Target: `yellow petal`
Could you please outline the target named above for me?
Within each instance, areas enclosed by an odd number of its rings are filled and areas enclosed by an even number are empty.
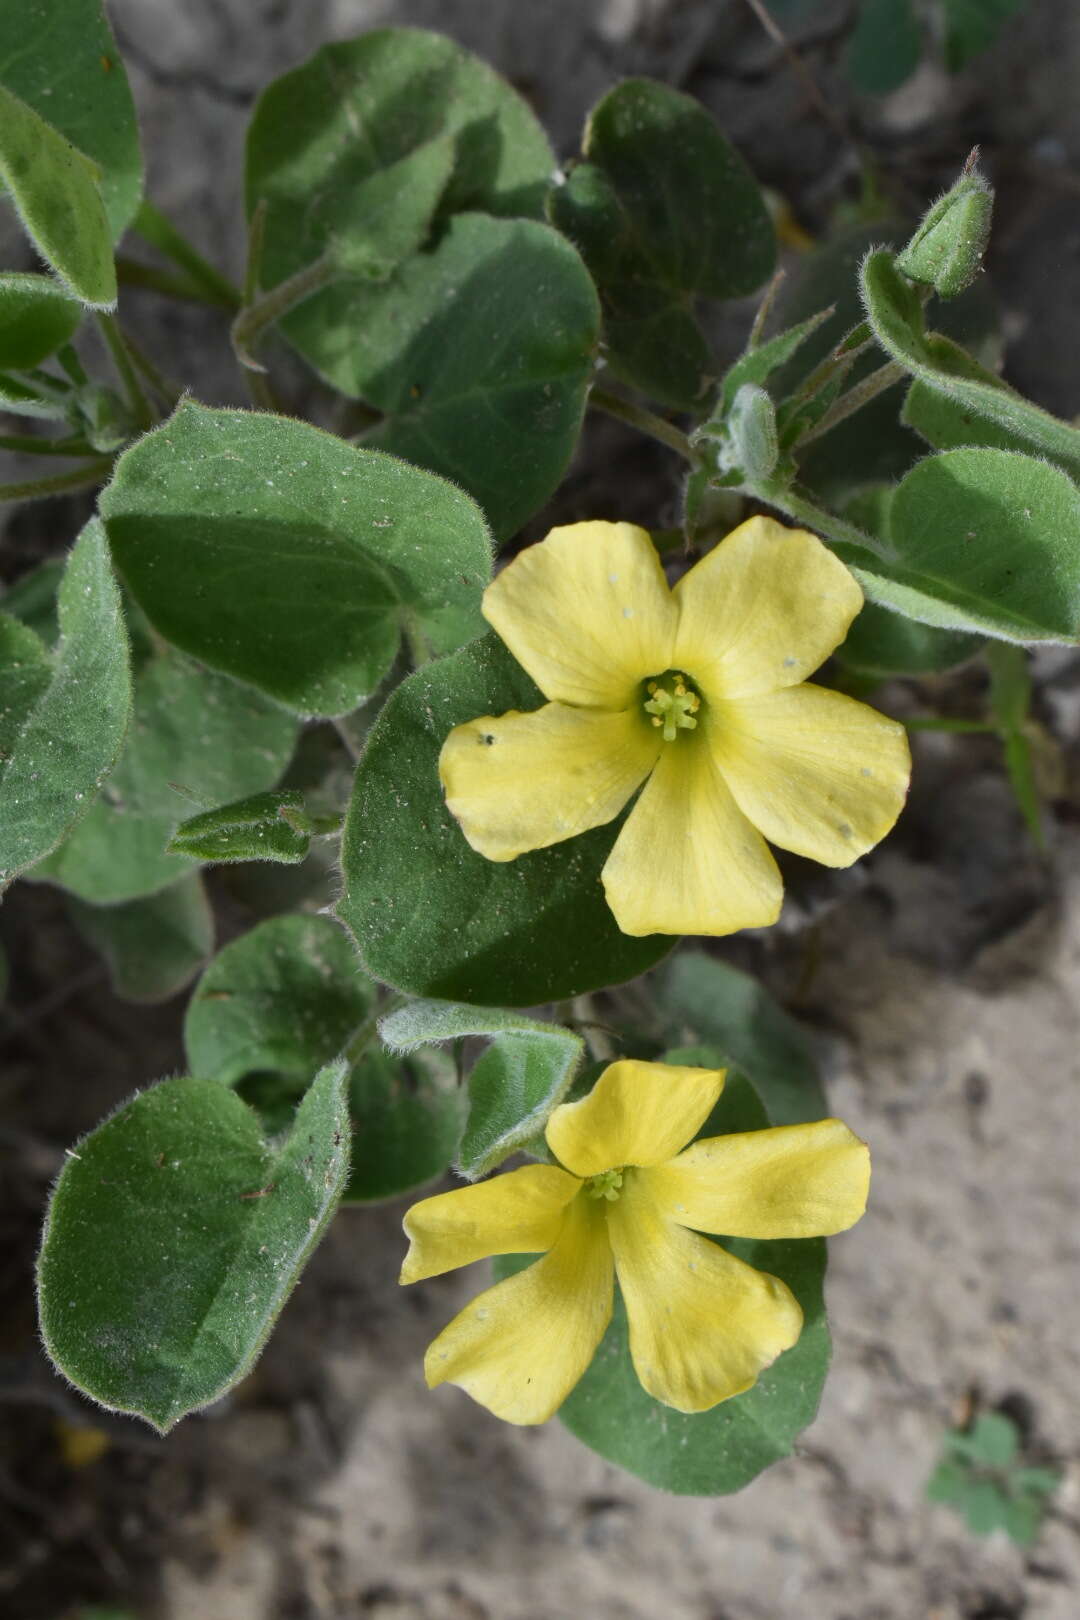
[[[586,1178],[616,1167],[662,1165],[696,1135],[722,1092],[725,1072],[623,1059],[605,1069],[591,1092],[580,1101],[561,1105],[552,1112],[546,1128],[546,1137],[553,1154],[576,1176]]]
[[[775,922],[781,909],[783,890],[779,871],[760,834],[738,807],[701,733],[666,744],[601,873],[607,899],[621,931],[629,935],[670,934],[722,935]]]
[[[666,1219],[652,1198],[648,1184],[651,1173],[630,1172],[619,1201],[609,1205],[608,1224],[618,1278],[628,1313],[631,1355],[639,1379],[650,1396],[684,1413],[702,1412],[750,1387],[764,1368],[800,1337],[803,1312],[782,1280],[757,1271],[708,1240]]]
[[[573,708],[555,702],[531,714],[512,711],[499,717],[485,716],[453,729],[443,745],[438,766],[448,805],[472,848],[492,861],[504,861],[566,839],[614,819],[644,780],[664,745],[659,733],[647,725],[638,707],[620,712]]]
[[[565,1207],[580,1189],[580,1181],[554,1166],[529,1165],[495,1178],[423,1200],[406,1212],[403,1225],[411,1245],[402,1267],[400,1282],[406,1284],[443,1273],[496,1254],[544,1252],[551,1248],[560,1234]]]
[[[848,570],[817,538],[804,530],[787,528],[770,518],[758,515],[741,524],[684,576],[673,592],[680,611],[673,665],[692,677],[707,699],[739,696],[770,691],[805,681],[843,640],[863,601],[862,591]]]
[[[482,613],[550,701],[620,710],[638,699],[638,684],[647,676],[661,674],[670,667],[677,612],[658,556],[647,532],[629,523],[586,522],[552,530],[545,540],[524,550],[500,573],[484,595]]]
[[[553,1415],[585,1371],[611,1318],[613,1295],[613,1266],[604,1218],[596,1200],[581,1195],[568,1206],[559,1240],[543,1259],[478,1296],[448,1326],[429,1347],[424,1363],[429,1388],[447,1381],[457,1384],[498,1417],[515,1424],[541,1424]]]
[[[827,1120],[697,1140],[670,1162],[645,1172],[651,1194],[670,1219],[698,1231],[755,1239],[798,1238],[831,1235],[851,1227],[865,1211],[870,1177],[869,1148],[838,1119]]]
[[[905,801],[910,774],[910,753],[904,727],[853,699],[811,684],[758,697],[709,707],[708,742],[740,809],[767,839],[778,846],[832,867],[847,867],[879,841],[893,826]]]

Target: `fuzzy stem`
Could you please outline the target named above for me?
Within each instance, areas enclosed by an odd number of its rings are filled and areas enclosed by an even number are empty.
[[[201,296],[205,302],[233,311],[241,309],[241,295],[234,285],[203,258],[171,222],[144,198],[134,221],[133,230],[187,273],[192,283],[201,289]]]
[[[141,431],[147,431],[154,425],[155,414],[138,375],[121,328],[115,315],[99,311],[97,315],[97,322],[125,391],[134,421]]]
[[[593,385],[588,399],[590,405],[634,427],[672,449],[694,467],[699,464],[686,435],[676,427],[654,413],[602,388]]]
[[[101,458],[91,465],[78,468],[38,480],[0,485],[0,503],[37,499],[94,487],[102,483],[111,470],[113,463],[111,458]]]
[[[799,439],[796,448],[800,450],[807,444],[829,433],[833,428],[869,403],[881,393],[893,386],[907,374],[904,367],[891,361],[884,364],[838,398],[817,424],[808,429]]]

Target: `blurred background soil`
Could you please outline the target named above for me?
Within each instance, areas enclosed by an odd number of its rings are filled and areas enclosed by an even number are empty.
[[[150,1011],[120,1004],[51,889],[20,884],[0,912],[13,989],[0,1014],[0,1235],[0,1611],[8,1620],[77,1620],[91,1603],[156,1620],[546,1620],[586,1614],[612,1620],[1073,1620],[1080,1611],[1080,1237],[1076,1226],[1080,1039],[1080,659],[1054,650],[1036,656],[1037,714],[1060,749],[1061,782],[1048,819],[1049,855],[1035,852],[1004,779],[998,744],[983,737],[920,737],[913,798],[894,837],[854,874],[799,888],[779,930],[723,952],[755,970],[816,1035],[835,1110],[872,1143],[876,1181],[868,1218],[832,1245],[829,1293],[836,1356],[820,1414],[794,1455],[733,1499],[674,1499],[652,1491],[583,1450],[556,1422],[537,1432],[503,1427],[455,1390],[423,1391],[422,1347],[477,1284],[454,1276],[399,1293],[400,1206],[344,1212],[310,1265],[258,1368],[230,1399],[161,1440],[138,1422],[98,1415],[47,1371],[34,1335],[31,1273],[42,1207],[65,1147],[135,1088],[180,1068],[183,997]],[[816,83],[828,117],[744,0],[111,0],[110,10],[140,109],[152,198],[234,276],[243,257],[238,212],[244,126],[258,89],[324,42],[388,20],[441,28],[495,63],[531,101],[568,156],[588,106],[618,78],[647,72],[701,98],[812,237],[856,190],[855,140],[873,153],[889,193],[915,210],[944,189],[976,142],[999,196],[990,266],[1007,344],[1006,375],[1043,405],[1070,417],[1080,408],[1080,9],[1066,0],[1037,0],[957,79],[930,62],[891,98],[859,100],[842,70],[850,0],[774,0],[772,10]],[[1031,1455],[1064,1467],[1064,1482],[1037,1545],[1024,1553],[999,1536],[980,1541],[923,1494],[946,1428],[978,1409],[1004,1408],[1020,1426]],[[591,430],[556,513],[668,522],[673,488],[665,454],[606,422]],[[140,291],[125,294],[124,315],[154,354],[209,402],[244,402],[221,317]],[[0,561],[5,579],[69,544],[86,510],[71,499],[7,516]],[[955,713],[981,701],[980,674],[967,669],[928,695]],[[12,233],[2,262],[29,263]]]

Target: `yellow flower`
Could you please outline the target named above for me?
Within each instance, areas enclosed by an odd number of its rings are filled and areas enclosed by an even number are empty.
[[[606,824],[644,787],[601,873],[607,900],[623,933],[724,934],[777,920],[783,883],[766,841],[833,867],[848,866],[886,835],[902,808],[911,766],[904,728],[848,697],[804,682],[843,639],[864,598],[852,575],[816,537],[759,515],[739,526],[670,590],[648,533],[628,523],[590,522],[554,530],[511,562],[484,593],[483,614],[550,702],[535,712],[485,716],[453,729],[440,752],[440,773],[448,805],[472,848],[493,861],[507,861]]]
[[[555,1108],[546,1127],[547,1143],[563,1167],[536,1164],[425,1200],[411,1208],[403,1222],[411,1243],[399,1280],[412,1283],[492,1255],[543,1251],[544,1258],[479,1295],[433,1341],[424,1360],[427,1383],[455,1382],[498,1416],[516,1424],[539,1424],[552,1416],[584,1373],[610,1321],[616,1274],[626,1304],[634,1369],[648,1394],[683,1413],[701,1412],[749,1388],[763,1369],[799,1338],[801,1309],[784,1282],[737,1259],[699,1233],[761,1239],[827,1236],[851,1226],[865,1210],[869,1179],[869,1150],[835,1119],[699,1140],[679,1153],[706,1121],[723,1088],[724,1072],[625,1060],[608,1066],[587,1098]]]

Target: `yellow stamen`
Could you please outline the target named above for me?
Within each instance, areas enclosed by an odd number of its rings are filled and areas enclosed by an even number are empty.
[[[611,1169],[589,1178],[585,1184],[587,1196],[612,1202],[619,1198],[625,1173],[622,1169]]]
[[[700,706],[699,696],[687,687],[686,679],[680,672],[670,672],[666,677],[646,683],[651,696],[644,704],[645,711],[651,716],[653,725],[663,725],[664,741],[675,741],[679,730],[693,730],[697,727],[696,713]],[[674,685],[671,691],[665,683],[669,681]]]

